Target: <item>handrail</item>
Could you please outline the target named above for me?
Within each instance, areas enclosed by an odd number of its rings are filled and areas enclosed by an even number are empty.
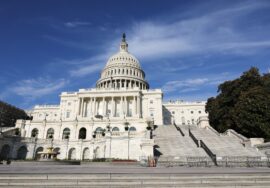
[[[195,137],[191,131],[190,130],[189,128],[189,135],[195,143],[197,146],[198,147],[200,147],[199,140],[196,138]]]
[[[213,153],[207,146],[203,141],[204,140],[200,140],[201,146],[212,159],[215,164],[217,165],[216,156],[217,155]]]
[[[220,136],[220,133],[213,128],[214,127],[208,126],[207,125],[207,129],[209,129],[210,130],[218,136]]]
[[[174,123],[174,125],[179,132],[180,132],[182,136],[186,136],[185,135],[181,128],[180,127],[175,124],[177,123]]]

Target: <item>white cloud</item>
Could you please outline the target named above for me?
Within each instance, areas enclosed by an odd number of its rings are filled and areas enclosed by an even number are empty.
[[[64,23],[65,26],[71,28],[73,28],[81,26],[87,26],[92,24],[89,22],[75,21],[71,21],[73,22],[68,22]]]
[[[190,79],[178,81],[179,80],[171,81],[170,81],[164,84],[164,86],[162,88],[165,93],[173,92],[179,90],[179,92],[184,92],[193,91],[197,90],[196,86],[197,87],[204,84],[210,80],[206,78],[197,78],[195,79]]]
[[[52,80],[48,78],[44,78],[40,77],[41,78],[34,79],[30,79],[22,80],[19,82],[18,82],[7,91],[23,97],[35,99],[35,98],[39,98],[50,94],[64,87],[68,82],[68,81],[64,79]]]
[[[270,5],[266,5],[263,3],[252,2],[217,11],[211,11],[204,15],[191,18],[180,19],[169,22],[161,19],[158,21],[150,21],[134,23],[127,35],[131,36],[128,40],[132,52],[142,59],[157,59],[161,57],[180,57],[184,55],[196,54],[208,52],[223,53],[251,53],[261,48],[270,48],[270,37],[265,39],[261,39],[260,36],[254,38],[254,33],[250,33],[242,30],[242,28],[238,28],[239,21],[249,13],[255,11]],[[246,51],[247,48],[251,50]]]
[[[89,65],[81,66],[78,68],[74,70],[72,70],[70,71],[70,75],[74,77],[82,77],[93,73],[99,71],[103,68],[104,64],[98,63],[97,64],[93,64]]]

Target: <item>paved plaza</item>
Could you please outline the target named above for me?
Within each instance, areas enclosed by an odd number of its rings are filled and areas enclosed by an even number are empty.
[[[180,174],[225,174],[262,173],[270,174],[270,168],[232,168],[212,167],[208,168],[198,167],[154,167],[144,167],[133,165],[113,165],[104,163],[92,165],[37,165],[29,163],[28,165],[24,164],[14,164],[8,165],[0,165],[0,174],[52,174],[56,173],[67,174],[86,174],[109,173],[123,173],[146,174],[158,173],[167,174],[173,173]]]

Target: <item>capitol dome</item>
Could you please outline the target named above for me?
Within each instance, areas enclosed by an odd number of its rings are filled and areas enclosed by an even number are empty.
[[[120,51],[114,55],[110,57],[105,67],[102,71],[101,74],[101,78],[97,81],[96,86],[98,88],[132,88],[137,87],[141,89],[149,89],[149,85],[145,79],[145,74],[143,70],[142,70],[139,62],[137,58],[128,52],[128,45],[126,41],[126,37],[123,33],[121,44],[120,42]]]

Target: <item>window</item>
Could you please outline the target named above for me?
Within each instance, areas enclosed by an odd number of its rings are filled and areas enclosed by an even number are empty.
[[[104,130],[100,127],[96,128],[95,132],[98,133],[102,133],[103,131]]]
[[[153,100],[150,100],[150,104],[153,104]]]
[[[118,127],[114,127],[112,130],[112,132],[119,132],[119,128]]]
[[[54,136],[54,129],[53,128],[49,128],[47,131],[47,137],[45,138],[53,138]]]
[[[129,131],[134,131],[132,132],[136,131],[136,128],[135,127],[130,127]]]
[[[70,116],[70,111],[67,111],[66,114],[66,118],[69,118]]]
[[[37,137],[38,135],[38,129],[34,128],[31,133],[31,137]]]
[[[71,104],[71,102],[68,102],[68,106],[72,105]]]
[[[199,114],[201,114],[201,111],[198,111]]]
[[[172,114],[175,114],[175,111],[172,111]]]
[[[70,129],[69,128],[65,128],[63,131],[62,139],[69,139],[70,133]]]
[[[81,139],[85,139],[86,137],[86,131],[87,133],[86,128],[85,129],[84,127],[80,129],[79,132],[79,137],[77,138]]]
[[[195,112],[191,111],[191,115],[192,114]]]

